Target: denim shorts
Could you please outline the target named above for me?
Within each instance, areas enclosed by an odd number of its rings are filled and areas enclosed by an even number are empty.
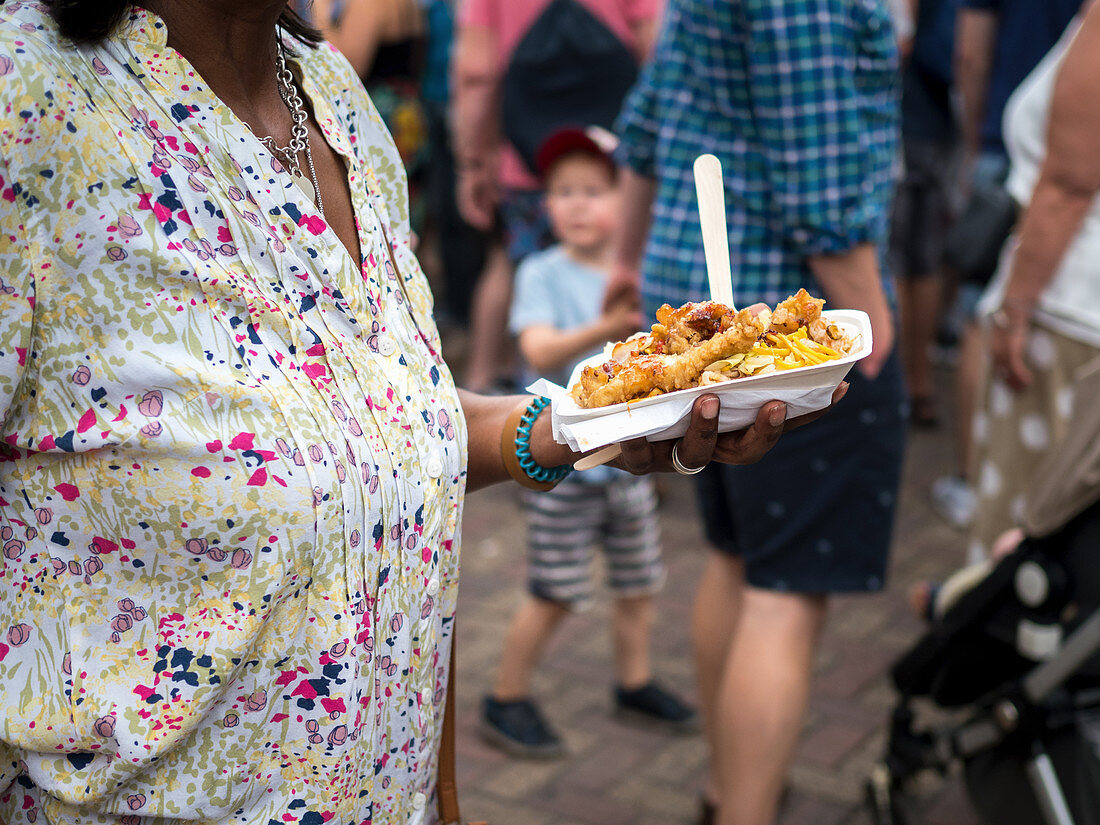
[[[743,559],[748,585],[762,589],[814,594],[878,591],[884,586],[904,449],[907,412],[900,366],[895,352],[874,382],[866,379],[853,368],[847,377],[849,392],[838,405],[815,422],[783,435],[764,459],[750,466],[711,465],[695,478],[707,539],[720,551]]]

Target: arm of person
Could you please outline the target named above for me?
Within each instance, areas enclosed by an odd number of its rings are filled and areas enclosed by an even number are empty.
[[[316,9],[318,25],[324,35],[346,58],[360,77],[364,77],[369,73],[381,41],[383,15],[379,4],[374,0],[348,0],[337,20],[332,18],[330,1],[325,0],[324,4]]]
[[[664,2],[656,0],[626,0],[624,8],[629,24],[634,46],[633,51],[639,64],[644,64],[651,56],[654,47]]]
[[[753,425],[743,430],[719,434],[717,430],[720,400],[714,394],[699,396],[693,406],[688,430],[679,441],[678,457],[686,467],[699,467],[711,461],[730,464],[749,464],[760,460],[774,445],[782,433],[814,420],[828,410],[785,421],[786,408],[782,402],[772,401],[762,406]],[[459,389],[460,401],[467,425],[469,452],[467,490],[471,492],[510,479],[502,451],[502,434],[510,416],[518,406],[528,403],[531,397],[509,396],[483,396]],[[640,438],[621,443],[622,455],[610,464],[638,475],[672,469],[671,452],[676,440],[653,442]],[[581,455],[553,441],[549,414],[538,415],[531,431],[530,449],[533,459],[543,467],[554,467],[575,462]],[[847,391],[847,383],[842,383],[833,395],[832,404],[837,403]]]
[[[962,131],[965,148],[971,156],[976,155],[981,146],[981,128],[984,118],[991,69],[999,20],[996,3],[989,0],[966,0],[957,12],[954,65],[956,80],[962,101]]]
[[[613,241],[613,260],[602,307],[605,313],[622,304],[634,308],[640,305],[639,291],[641,262],[650,227],[652,208],[656,195],[657,182],[654,178],[645,176],[628,167],[622,167],[620,171],[620,183],[622,210]]]
[[[1100,191],[1100,15],[1100,4],[1092,6],[1069,50],[1055,82],[1048,129],[1048,147],[1039,178],[1020,225],[1018,241],[1001,310],[995,318],[992,346],[995,363],[1012,388],[1021,389],[1032,380],[1023,358],[1028,322],[1041,294],[1057,272],[1059,265]]]
[[[915,0],[888,0],[887,4],[896,29],[897,43],[899,52],[903,60],[908,58],[912,50],[916,26],[917,12]]]
[[[423,12],[415,0],[347,0],[338,19],[333,19],[331,0],[326,0],[314,9],[323,34],[347,59],[361,78],[365,78],[370,74],[379,48],[382,44],[395,42],[422,34],[424,25]]]
[[[809,256],[808,262],[829,306],[857,308],[867,313],[871,323],[874,347],[872,353],[860,362],[857,367],[866,377],[874,378],[880,372],[894,345],[894,328],[892,314],[882,284],[876,249],[872,244],[860,244],[849,251],[839,254]]]
[[[477,23],[460,23],[457,29],[454,49],[453,72],[452,126],[458,181],[458,205],[463,218],[475,228],[488,230],[493,222],[498,195],[496,185],[496,159],[501,141],[500,112],[500,74],[497,59],[497,35],[490,26]]]
[[[655,42],[657,30],[657,21],[656,16],[637,20],[631,23],[631,31],[634,42],[634,53],[639,63],[644,63],[651,55]]]
[[[545,373],[573,364],[581,357],[599,348],[608,342],[621,340],[638,331],[643,323],[641,313],[629,308],[626,304],[620,303],[591,323],[565,330],[557,328],[550,324],[534,324],[523,329],[518,336],[519,348],[525,359],[536,371]]]
[[[839,12],[816,14],[816,3],[794,0],[780,4],[764,0],[745,0],[742,11],[753,45],[749,65],[753,113],[768,170],[774,208],[783,224],[787,242],[804,256],[831,306],[864,310],[871,319],[875,351],[858,366],[865,375],[876,376],[892,349],[894,337],[893,322],[882,287],[875,245],[889,207],[881,193],[864,191],[867,181],[885,180],[893,171],[897,155],[889,150],[892,125],[884,113],[875,128],[882,129],[881,149],[868,152],[860,95],[852,69],[856,60],[822,58],[805,43],[837,43],[840,49],[851,39],[847,18]],[[865,46],[886,55],[895,48],[891,29],[880,29],[876,39]]]
[[[641,261],[651,222],[651,212],[657,189],[656,147],[660,121],[658,98],[659,72],[670,62],[663,58],[663,51],[671,48],[672,37],[669,27],[665,26],[649,60],[643,67],[637,83],[625,100],[616,125],[619,143],[614,155],[620,166],[620,185],[622,213],[613,242],[613,260],[602,307],[604,312],[621,303],[634,307],[640,306],[639,289]]]
[[[899,51],[904,59],[908,59],[912,53],[915,41],[916,33],[916,29],[919,24],[920,0],[904,0],[905,13],[911,23],[911,27],[908,36],[899,37]]]

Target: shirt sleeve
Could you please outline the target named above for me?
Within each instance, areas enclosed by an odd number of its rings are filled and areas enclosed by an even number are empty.
[[[879,20],[869,21],[880,28],[874,44],[855,41],[867,38],[860,24],[827,0],[745,0],[742,5],[748,41],[747,54],[752,112],[769,181],[774,213],[781,222],[788,241],[804,255],[839,254],[878,238],[886,205],[875,195],[873,181],[882,178],[881,163],[894,164],[893,151],[880,151],[885,145],[896,151],[896,80],[892,81],[885,118],[872,126],[867,123],[862,109],[867,103],[864,90],[857,87],[856,70],[866,48],[888,49],[892,64],[897,62],[891,23],[884,9]]]
[[[529,327],[545,324],[557,327],[557,319],[554,310],[556,303],[553,289],[552,280],[536,254],[525,259],[520,265],[516,273],[515,286],[509,317],[509,330],[517,336]]]
[[[6,163],[0,160],[0,264],[0,437],[10,436],[7,430],[9,412],[24,372],[31,340],[35,285],[33,269],[22,213],[14,201],[18,196],[18,187],[11,177]]]

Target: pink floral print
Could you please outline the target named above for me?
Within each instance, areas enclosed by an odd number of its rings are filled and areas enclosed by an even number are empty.
[[[355,262],[287,174],[171,47],[161,20],[135,7],[115,38],[76,50],[62,40],[38,0],[11,0],[0,7],[0,86],[9,105],[0,112],[0,672],[0,711],[0,822],[167,825],[185,820],[263,825],[430,822],[419,795],[432,796],[456,596],[467,435],[453,383],[442,362],[427,283],[409,247],[406,183],[395,148],[353,71],[332,49],[296,47],[298,67],[323,136],[346,163],[363,256]]]

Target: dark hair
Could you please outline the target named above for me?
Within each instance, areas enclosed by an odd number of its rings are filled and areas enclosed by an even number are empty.
[[[121,23],[131,5],[130,0],[45,0],[50,14],[58,25],[62,36],[76,43],[93,43],[101,41],[110,36]],[[279,25],[296,40],[309,47],[315,46],[323,40],[323,35],[288,7],[279,18]]]

